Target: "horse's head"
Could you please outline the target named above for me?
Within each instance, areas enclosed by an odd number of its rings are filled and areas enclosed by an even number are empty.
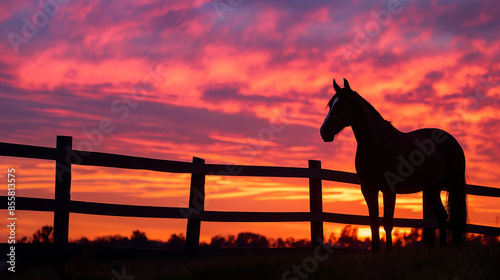
[[[333,79],[333,86],[335,90],[335,94],[330,100],[328,104],[329,112],[325,119],[320,131],[322,139],[326,142],[332,142],[335,136],[343,129],[348,126],[352,125],[354,118],[353,110],[352,105],[352,97],[354,97],[354,92],[350,87],[348,81],[344,78],[344,88],[340,88],[340,87]]]

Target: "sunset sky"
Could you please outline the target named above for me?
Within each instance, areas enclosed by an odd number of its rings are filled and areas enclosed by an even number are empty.
[[[321,160],[323,168],[353,172],[356,144],[351,128],[342,131],[332,143],[323,143],[318,130],[328,112],[325,106],[333,94],[332,79],[348,78],[352,88],[371,103],[386,119],[403,132],[425,127],[440,127],[455,136],[465,150],[469,183],[500,188],[500,17],[500,1],[325,1],[202,0],[194,1],[120,1],[32,0],[34,1],[0,1],[0,142],[55,147],[56,135],[71,135],[76,149],[191,162],[193,156],[204,158],[207,163],[307,167],[307,159]],[[73,165],[72,200],[126,204],[187,207],[190,175]],[[308,179],[255,178],[211,176],[207,178],[206,210],[257,211],[308,211]],[[70,239],[116,234],[129,235],[135,228],[145,232],[149,238],[166,240],[173,233],[185,233],[186,220],[125,218],[70,214]],[[17,196],[53,198],[55,162],[49,161],[0,157],[0,180],[5,183],[8,168],[15,167],[18,175]],[[308,223],[202,223],[202,240],[208,241],[211,236],[249,231],[272,237],[309,238]],[[367,209],[358,185],[323,182],[323,209],[328,212],[367,215]],[[500,199],[469,196],[470,223],[499,227]],[[29,236],[43,225],[52,225],[53,213],[19,211],[17,236]],[[398,195],[396,217],[421,218],[421,195]],[[338,230],[345,225],[325,224],[325,237]],[[1,242],[6,242],[7,230],[2,226]],[[105,130],[101,123],[111,124]]]

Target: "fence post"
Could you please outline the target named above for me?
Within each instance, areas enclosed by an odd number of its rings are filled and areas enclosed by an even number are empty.
[[[72,136],[57,136],[56,144],[56,148],[63,157],[62,159],[56,161],[55,196],[55,201],[56,205],[62,205],[64,210],[54,212],[54,227],[53,229],[54,243],[64,244],[68,244],[69,222],[69,212],[66,206],[70,200],[71,176],[71,170],[70,153],[72,150]]]
[[[309,185],[310,207],[310,213],[322,213],[322,180],[317,178],[309,178]],[[323,221],[311,221],[311,245],[313,248],[323,243]],[[321,161],[313,160],[309,160],[308,164],[310,169],[313,170],[321,170]]]
[[[193,157],[193,165],[194,169],[191,177],[190,192],[189,203],[190,213],[196,215],[203,211],[204,211],[205,193],[205,179],[204,168],[205,160],[197,157]],[[189,218],[188,216],[186,235],[186,250],[193,251],[198,250],[199,246],[200,233],[201,225],[201,219],[193,217]]]
[[[423,214],[424,224],[432,224],[430,223],[425,223],[425,221],[431,221],[435,219],[435,217],[432,210],[429,199],[426,195],[425,196],[426,192],[423,192]],[[424,228],[423,231],[423,240],[425,245],[431,247],[435,245],[435,234],[436,230],[433,228]]]

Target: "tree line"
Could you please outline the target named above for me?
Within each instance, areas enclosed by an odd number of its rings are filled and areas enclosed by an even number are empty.
[[[202,242],[200,248],[212,249],[235,248],[292,248],[309,247],[311,243],[309,239],[296,239],[292,237],[275,239],[266,237],[262,235],[249,232],[243,232],[236,235],[219,235],[212,237],[210,243]],[[93,240],[84,237],[73,241],[74,243],[113,246],[165,249],[181,250],[185,248],[185,238],[184,234],[172,234],[166,242],[162,241],[148,239],[145,232],[138,230],[134,230],[130,237],[119,235],[111,235],[98,237]],[[358,234],[358,228],[348,225],[346,225],[337,238],[333,232],[325,241],[325,243],[335,248],[360,249],[370,249],[371,245],[371,241],[368,237],[363,240],[359,239]],[[400,233],[395,230],[394,237],[394,247],[413,247],[422,246],[423,233],[423,229],[411,229],[410,233]],[[47,225],[38,230],[30,237],[24,237],[17,243],[48,243],[53,242],[53,227]],[[479,235],[467,233],[466,235],[467,243],[471,243],[477,245],[491,245],[500,242],[499,238],[495,236]],[[385,238],[382,238],[381,246],[385,246]]]

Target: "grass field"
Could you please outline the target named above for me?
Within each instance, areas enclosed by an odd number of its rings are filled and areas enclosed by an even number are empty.
[[[487,247],[477,247],[467,246],[463,248],[431,249],[402,248],[390,253],[382,253],[375,255],[365,251],[330,250],[323,248],[300,250],[295,249],[283,250],[241,251],[203,252],[191,256],[151,257],[129,258],[124,260],[108,259],[98,259],[81,256],[57,260],[45,257],[17,263],[15,272],[1,271],[1,279],[102,279],[111,280],[170,279],[337,279],[414,279],[425,280],[500,279],[500,245]]]

